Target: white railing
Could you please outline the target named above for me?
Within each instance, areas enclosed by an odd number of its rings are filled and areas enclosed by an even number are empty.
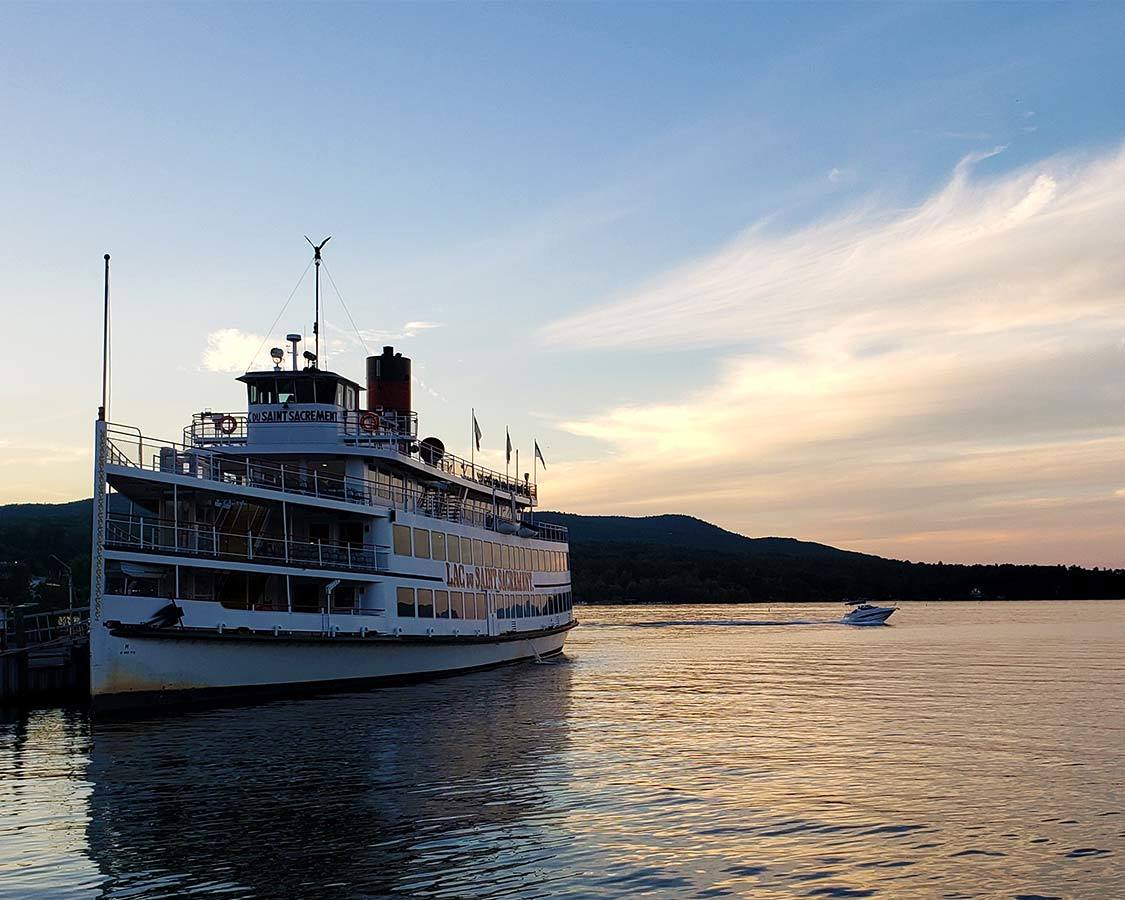
[[[528,523],[506,517],[510,507],[502,502],[497,505],[497,514],[465,506],[462,500],[450,492],[436,490],[422,491],[359,477],[325,474],[317,468],[262,461],[146,437],[137,430],[119,425],[109,425],[107,429],[107,457],[110,464],[180,475],[218,483],[256,488],[293,495],[334,500],[368,506],[390,507],[404,511],[506,533],[527,527],[540,539],[566,543],[568,536],[566,528],[546,523]]]
[[[487,488],[524,497],[534,503],[537,499],[536,484],[493,470],[445,451],[436,454],[417,444],[417,414],[374,413],[363,410],[341,410],[336,413],[341,417],[337,425],[339,435],[345,444],[392,452],[446,474],[460,477]],[[222,446],[240,447],[246,444],[249,418],[246,413],[207,412],[193,414],[192,424],[184,429],[184,445],[198,448]]]
[[[371,547],[360,544],[289,540],[280,537],[248,531],[244,533],[220,531],[213,527],[196,525],[177,525],[166,520],[118,514],[112,514],[107,518],[106,547],[192,557],[340,570],[379,572],[388,571],[390,548],[382,545]]]

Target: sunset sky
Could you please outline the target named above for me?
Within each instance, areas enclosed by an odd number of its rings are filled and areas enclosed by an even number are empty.
[[[912,560],[1125,564],[1125,5],[565,4],[266,5],[0,4],[0,207],[0,263],[8,367],[0,389],[0,502],[59,501],[88,496],[99,375],[102,253],[113,254],[113,419],[176,440],[194,411],[241,409],[245,395],[234,379],[289,331],[312,332],[311,270],[272,333],[268,332],[310,258],[304,237],[334,236],[324,256],[359,329],[358,336],[325,278],[328,367],[362,381],[364,349],[391,343],[413,358],[422,430],[467,455],[473,406],[484,431],[485,459],[502,468],[505,425],[529,468],[534,437],[550,464],[539,480],[545,507],[584,513],[691,513],[748,535],[787,535]]]

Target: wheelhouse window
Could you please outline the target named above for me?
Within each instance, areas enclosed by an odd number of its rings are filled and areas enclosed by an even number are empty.
[[[284,404],[296,401],[296,387],[293,379],[279,379],[277,383],[277,398],[275,402]]]
[[[248,397],[250,405],[277,404],[277,397],[276,384],[272,379],[267,381],[257,382],[251,382],[248,386]]]
[[[302,404],[311,404],[316,402],[315,383],[311,378],[301,378],[296,380],[296,402]]]
[[[337,383],[329,379],[322,378],[315,381],[315,402],[319,404],[334,404],[336,399],[337,388]]]

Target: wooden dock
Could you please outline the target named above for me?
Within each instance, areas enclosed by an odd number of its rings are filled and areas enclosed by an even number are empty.
[[[9,634],[7,644],[0,652],[0,704],[19,705],[64,701],[83,701],[89,696],[89,618],[87,609],[67,609],[36,613],[24,617]]]

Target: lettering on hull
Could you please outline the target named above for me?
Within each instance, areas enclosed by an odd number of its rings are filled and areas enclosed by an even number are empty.
[[[468,566],[462,564],[446,562],[446,580],[449,588],[466,588],[474,590],[524,591],[529,593],[532,589],[532,573],[528,571],[515,571],[488,567]]]
[[[339,411],[315,410],[277,410],[253,412],[249,413],[249,423],[254,424],[322,423],[335,424],[339,422]]]

